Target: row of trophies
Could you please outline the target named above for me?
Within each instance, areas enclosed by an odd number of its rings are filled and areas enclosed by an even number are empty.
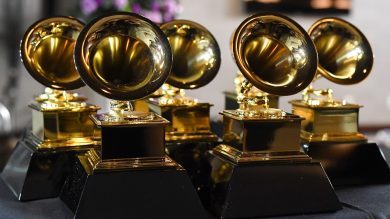
[[[194,89],[208,84],[216,75],[220,66],[220,49],[213,35],[203,26],[189,20],[175,20],[158,26],[140,15],[118,11],[95,19],[86,25],[72,17],[54,17],[38,21],[25,32],[20,48],[22,60],[29,73],[38,81],[49,88],[30,105],[33,119],[32,131],[19,141],[1,176],[20,201],[27,201],[58,196],[74,213],[76,218],[205,218],[212,216],[220,218],[241,218],[334,211],[342,209],[332,185],[339,185],[390,182],[390,172],[378,146],[368,142],[358,130],[358,113],[360,106],[334,100],[330,89],[314,89],[311,85],[314,79],[322,76],[338,84],[355,84],[367,77],[373,64],[373,53],[364,35],[350,23],[337,18],[321,18],[307,32],[294,21],[282,15],[266,13],[254,15],[244,20],[235,31],[231,39],[231,50],[240,72],[236,80],[236,92],[226,96],[237,108],[223,110],[223,135],[220,140],[211,129],[209,116],[211,104],[184,96],[184,89]],[[83,87],[84,83],[99,94],[111,99],[109,113],[97,114],[99,107],[85,103],[86,98],[64,91]],[[277,109],[277,97],[295,94],[302,91],[302,100],[292,100],[293,114]]]

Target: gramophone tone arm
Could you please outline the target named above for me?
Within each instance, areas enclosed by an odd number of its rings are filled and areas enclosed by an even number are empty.
[[[312,85],[309,85],[302,93],[303,99],[306,103],[307,102],[312,99],[314,99],[310,96],[314,95],[316,97],[326,98],[328,102],[333,102],[333,90],[329,88],[327,89],[314,89]]]
[[[251,108],[251,106],[262,106],[266,109],[268,109],[268,104],[269,100],[267,94],[259,91],[258,95],[252,96],[254,95],[249,95],[251,90],[251,89],[255,88],[253,86],[248,80],[244,79],[241,83],[241,87],[237,95],[237,101],[240,105],[240,109],[245,110]]]

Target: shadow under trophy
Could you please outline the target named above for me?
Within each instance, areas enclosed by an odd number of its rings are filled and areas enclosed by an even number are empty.
[[[321,162],[333,185],[346,185],[390,182],[390,169],[379,147],[374,143],[368,143],[366,137],[358,131],[359,109],[361,105],[348,103],[344,101],[334,100],[332,89],[315,89],[311,85],[302,92],[303,99],[290,101],[294,113],[306,118],[302,123],[301,135],[303,146],[312,158]],[[318,51],[319,61],[316,78],[323,77],[335,83],[343,85],[351,85],[363,81],[369,74],[373,65],[373,54],[368,41],[358,28],[340,18],[323,18],[314,23],[308,31]]]
[[[168,78],[172,63],[172,55],[169,43],[163,32],[151,21],[137,14],[122,12],[117,12],[98,17],[85,26],[77,40],[75,50],[75,62],[81,76],[85,83],[98,93],[111,99],[111,108],[108,113],[91,116],[94,122],[101,130],[101,145],[99,150],[91,150],[84,154],[78,156],[74,164],[73,173],[67,180],[60,196],[63,201],[75,214],[75,218],[205,218],[206,214],[194,188],[185,170],[178,164],[165,154],[165,128],[169,121],[154,113],[133,111],[129,101],[143,98],[155,92]]]
[[[232,52],[239,69],[245,77],[238,98],[240,108],[235,110],[226,110],[222,111],[224,129],[223,144],[216,146],[210,153],[210,162],[212,169],[210,177],[212,182],[211,195],[211,209],[215,215],[221,218],[245,218],[333,211],[342,208],[325,172],[319,162],[314,161],[302,151],[300,144],[300,129],[302,118],[275,108],[269,108],[267,96],[255,97],[246,95],[253,86],[264,92],[280,96],[291,95],[301,91],[308,86],[315,76],[317,65],[317,53],[313,43],[304,29],[291,19],[282,15],[264,13],[254,15],[244,20],[235,31],[231,43]]]
[[[85,86],[76,70],[73,58],[73,52],[76,39],[84,24],[73,17],[52,17],[35,22],[27,31],[22,40],[20,50],[23,64],[34,79],[46,86],[45,93],[38,96],[29,106],[32,111],[32,130],[19,140],[2,173],[1,177],[19,200],[23,201],[54,197],[58,196],[66,177],[70,172],[72,160],[78,152],[84,152],[96,146],[99,139],[99,134],[89,116],[97,112],[98,107],[86,104],[85,99],[74,93],[68,93],[64,90],[71,90]]]

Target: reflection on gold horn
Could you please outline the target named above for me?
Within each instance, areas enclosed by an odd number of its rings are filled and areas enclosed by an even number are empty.
[[[143,98],[155,92],[165,81],[168,77],[171,68],[172,58],[170,46],[164,35],[157,26],[135,15],[130,16],[127,14],[117,14],[114,16],[108,16],[101,18],[98,22],[90,23],[80,35],[76,44],[75,63],[85,83],[98,93],[109,98],[120,100],[134,100]]]
[[[233,37],[232,44],[233,54],[236,62],[240,70],[247,79],[256,87],[265,92],[277,95],[289,95],[294,94],[302,90],[312,81],[317,65],[317,55],[313,44],[307,34],[304,34],[303,29],[294,25],[289,21],[276,16],[271,15],[263,18],[261,22],[255,18],[247,20],[238,27]]]
[[[373,66],[373,53],[366,37],[353,25],[343,20],[335,18],[325,18],[314,23],[308,31],[317,49],[319,60],[318,72],[329,80],[339,84],[355,84],[360,82],[368,76]]]
[[[360,30],[348,22],[338,18],[323,18],[314,23],[308,31],[316,47],[318,53],[319,61],[317,74],[317,78],[322,76],[331,81],[338,84],[347,85],[355,84],[361,82],[370,74],[373,64],[373,52],[367,39]],[[303,92],[303,99],[310,104],[319,105],[341,105],[341,101],[334,101],[333,98],[331,89],[317,90],[311,86]],[[328,98],[323,101],[318,98],[322,97]],[[311,98],[311,94],[316,97]]]
[[[73,59],[73,54],[75,42],[84,24],[74,18],[68,17],[55,17],[47,19],[41,20],[31,26],[26,32],[23,38],[21,46],[21,54],[23,63],[30,74],[38,81],[44,85],[51,88],[65,90],[69,90],[78,88],[84,86],[84,84],[80,78],[79,74],[76,69]]]
[[[271,112],[268,108],[268,98],[264,96],[254,98],[248,95],[249,91],[253,85],[260,90],[267,93],[281,96],[294,94],[302,90],[311,83],[314,77],[317,66],[317,54],[313,44],[306,32],[299,26],[297,26],[291,21],[275,15],[268,15],[260,18],[254,17],[243,22],[237,29],[232,37],[231,44],[233,55],[239,69],[250,84],[244,82],[241,91],[238,95],[238,99],[243,115],[252,115],[259,114],[259,109],[264,108],[266,113]]]

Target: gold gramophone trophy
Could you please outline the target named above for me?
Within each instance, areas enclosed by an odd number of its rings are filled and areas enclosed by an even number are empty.
[[[211,149],[215,146],[218,139],[217,135],[212,132],[210,122],[210,108],[212,104],[200,101],[184,96],[184,89],[195,89],[207,85],[216,75],[219,69],[221,60],[220,55],[220,50],[217,42],[213,35],[204,27],[197,23],[187,20],[175,20],[162,24],[160,27],[165,34],[170,44],[173,55],[173,62],[171,72],[166,84],[163,85],[163,96],[159,98],[149,98],[149,109],[167,119],[171,122],[167,127],[165,131],[166,148],[168,155],[183,166],[189,174],[201,198],[205,198],[208,194],[204,187],[207,183],[210,169],[207,160],[207,151]]]
[[[110,112],[91,116],[92,120],[101,130],[101,148],[78,156],[74,165],[73,175],[69,177],[65,184],[60,197],[75,214],[75,218],[206,218],[205,212],[193,186],[185,170],[165,154],[165,147],[164,130],[169,121],[154,113],[133,111],[129,100],[141,99],[155,92],[168,78],[172,63],[172,55],[169,43],[163,32],[151,21],[137,14],[122,12],[117,12],[98,17],[85,26],[77,40],[75,48],[75,62],[81,76],[85,83],[98,93],[112,99]]]
[[[241,72],[237,72],[236,76],[234,80],[234,87],[235,87],[234,91],[224,91],[225,99],[225,109],[228,110],[233,110],[239,108],[239,104],[238,95],[240,94],[241,86],[242,83],[245,79]],[[255,98],[264,99],[264,96],[267,96],[268,102],[268,106],[271,108],[278,108],[279,102],[279,97],[276,95],[268,94],[262,91],[261,91],[254,87],[254,88],[250,89],[246,95],[251,96]]]
[[[265,216],[333,211],[341,208],[332,186],[319,162],[312,161],[310,157],[301,150],[299,133],[302,118],[296,115],[287,113],[279,109],[271,108],[265,104],[269,101],[244,96],[253,86],[264,92],[280,96],[289,95],[299,92],[309,85],[314,77],[317,66],[317,54],[313,43],[305,30],[292,20],[282,15],[265,13],[251,16],[242,22],[234,33],[231,43],[232,52],[239,69],[247,80],[242,83],[240,108],[235,110],[226,110],[222,111],[224,131],[223,138],[224,143],[215,147],[210,153],[212,196],[210,209],[220,218],[248,218]]]
[[[69,172],[74,154],[81,151],[86,151],[96,145],[97,139],[93,136],[97,134],[89,115],[97,113],[98,107],[86,104],[84,99],[75,94],[68,93],[64,91],[74,89],[84,86],[76,69],[73,60],[73,54],[75,41],[84,24],[72,17],[53,17],[37,21],[27,30],[22,40],[20,50],[23,63],[29,73],[38,81],[47,87],[44,94],[40,95],[29,106],[32,110],[32,130],[18,142],[1,175],[2,178],[19,200],[25,201],[29,200],[53,197],[58,195]]]
[[[307,119],[302,122],[301,137],[309,155],[322,163],[333,185],[390,182],[390,170],[378,146],[374,143],[367,143],[366,137],[358,131],[358,117],[360,105],[347,103],[333,99],[333,93],[331,89],[315,89],[311,85],[303,91],[303,99],[290,101],[294,113]],[[308,31],[318,51],[319,61],[316,78],[322,76],[335,83],[343,85],[349,85],[359,83],[369,75],[373,64],[373,54],[370,46],[364,35],[353,25],[339,18],[323,18],[314,23]]]

